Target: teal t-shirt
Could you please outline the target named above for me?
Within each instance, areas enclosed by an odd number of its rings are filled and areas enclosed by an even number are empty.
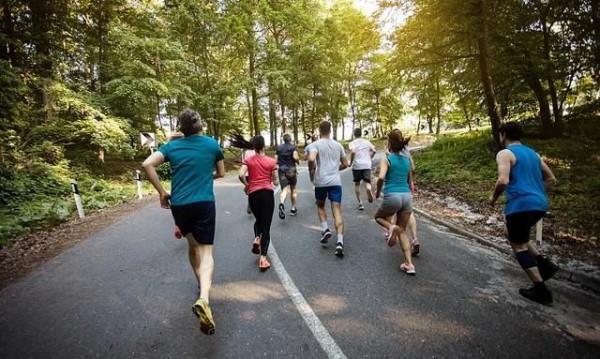
[[[384,194],[395,193],[404,193],[411,192],[408,179],[411,168],[411,162],[409,158],[402,154],[392,153],[387,156],[389,164],[388,170],[386,174],[384,190],[383,191]]]
[[[166,161],[170,163],[172,168],[171,193],[171,205],[182,205],[204,201],[215,201],[213,186],[213,171],[217,162],[224,159],[223,153],[218,143],[212,138],[200,135],[191,136],[169,142],[161,146],[158,151],[162,153]]]

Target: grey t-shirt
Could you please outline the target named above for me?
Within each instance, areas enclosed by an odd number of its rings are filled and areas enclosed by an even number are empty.
[[[318,187],[341,186],[342,184],[339,169],[342,159],[345,155],[343,147],[340,143],[332,139],[320,139],[310,145],[309,152],[317,152],[317,166],[314,181],[314,186]]]

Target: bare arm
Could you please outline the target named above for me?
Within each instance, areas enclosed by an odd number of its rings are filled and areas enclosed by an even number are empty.
[[[341,163],[339,169],[341,171],[349,167],[348,160],[346,156],[345,155],[340,158]]]
[[[493,193],[490,199],[490,204],[494,205],[498,198],[505,190],[509,182],[511,166],[511,157],[512,153],[508,150],[502,150],[497,154],[496,159],[498,167],[498,178],[496,183],[494,189]]]
[[[278,168],[276,167],[271,173],[271,180],[272,182],[275,186],[279,186],[280,182],[279,181]]]
[[[294,150],[293,153],[293,157],[294,161],[296,164],[300,164],[300,158],[298,153],[297,150]]]
[[[316,169],[316,158],[318,153],[315,149],[315,151],[310,151],[308,157],[308,162],[309,174],[311,182],[314,182],[314,178]]]
[[[349,164],[351,167],[354,161],[355,155],[355,153],[354,152],[351,152],[350,158],[350,162]]]
[[[219,160],[215,165],[215,172],[213,175],[213,179],[216,179],[224,177],[225,175],[224,160]]]
[[[163,187],[161,183],[158,175],[155,168],[164,163],[164,157],[162,153],[158,151],[156,151],[149,156],[143,163],[142,165],[148,179],[159,194],[161,207],[167,209],[171,207],[169,201],[170,195]]]
[[[552,185],[556,182],[556,178],[553,173],[549,167],[541,157],[540,157],[542,169],[542,173],[545,187],[546,190],[549,190]]]
[[[380,168],[379,175],[377,180],[375,197],[378,198],[380,197],[383,186],[387,173],[389,166],[389,164],[387,158],[382,158],[380,162]]]
[[[240,181],[244,186],[244,191],[247,195],[247,189],[249,184],[248,184],[247,180],[248,168],[246,164],[243,164],[240,168],[238,175],[238,178]]]

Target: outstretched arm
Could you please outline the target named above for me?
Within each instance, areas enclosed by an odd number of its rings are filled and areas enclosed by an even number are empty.
[[[542,172],[545,188],[547,190],[549,190],[552,185],[556,182],[556,178],[553,173],[549,167],[541,157],[540,158],[541,162]]]

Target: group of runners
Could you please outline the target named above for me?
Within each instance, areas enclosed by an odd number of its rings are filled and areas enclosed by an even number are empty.
[[[407,147],[408,140],[398,129],[388,132],[386,154],[381,160],[374,195],[371,186],[372,159],[376,152],[375,147],[362,137],[362,129],[356,129],[349,147],[351,153],[349,162],[342,144],[331,138],[332,124],[324,120],[319,126],[319,138],[313,137],[313,142],[304,148],[310,179],[313,184],[317,213],[321,227],[320,243],[326,244],[333,236],[329,224],[325,206],[328,199],[331,205],[336,235],[334,254],[339,257],[344,257],[344,221],[341,208],[342,190],[341,171],[351,166],[358,210],[364,210],[361,194],[361,181],[365,186],[367,201],[383,198],[375,214],[375,221],[384,228],[384,234],[390,247],[399,242],[404,258],[400,269],[411,276],[417,274],[411,258],[419,253],[420,245],[416,237],[416,222],[413,214],[412,201],[414,164]],[[213,180],[225,176],[223,151],[214,139],[201,135],[202,123],[198,112],[185,109],[179,116],[178,121],[183,138],[166,143],[144,161],[143,166],[149,180],[159,193],[161,207],[171,209],[176,224],[175,235],[187,238],[189,259],[197,281],[199,297],[192,307],[193,313],[198,317],[201,331],[209,335],[215,332],[215,323],[209,304],[209,296],[214,267],[212,254],[214,239],[216,214]],[[529,230],[548,209],[544,186],[549,186],[555,179],[548,167],[534,151],[520,144],[520,126],[508,122],[501,129],[501,138],[507,148],[498,154],[499,177],[491,200],[492,204],[506,189],[507,197],[506,213],[508,237],[517,259],[534,284],[532,288],[519,291],[523,296],[544,304],[552,303],[552,295],[543,282],[556,274],[557,267],[533,248],[529,242]],[[289,134],[283,135],[284,143],[278,148],[275,159],[265,155],[265,139],[258,135],[248,141],[236,133],[231,140],[232,146],[245,150],[238,176],[248,197],[248,211],[255,216],[251,252],[259,255],[258,266],[262,272],[271,267],[267,256],[270,243],[270,229],[275,208],[275,187],[280,186],[278,213],[281,220],[286,217],[285,202],[289,190],[291,200],[290,215],[297,215],[297,189],[299,154]],[[171,193],[167,192],[160,183],[155,167],[167,161],[172,167]],[[412,234],[412,241],[405,235],[408,228]]]

